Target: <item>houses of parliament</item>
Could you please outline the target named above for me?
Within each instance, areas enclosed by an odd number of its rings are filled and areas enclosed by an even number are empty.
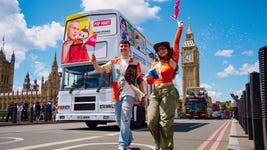
[[[41,86],[37,84],[37,80],[35,80],[32,84],[30,78],[29,73],[26,73],[26,75],[23,83],[23,87],[21,91],[14,91],[13,88],[14,73],[15,65],[15,56],[14,51],[11,57],[11,61],[7,60],[5,53],[4,46],[0,48],[0,110],[7,110],[9,104],[12,103],[28,103],[30,107],[31,106],[37,101],[41,103],[46,103],[50,100],[53,104],[57,102],[57,96],[59,89],[60,82],[60,78],[58,70],[58,65],[56,59],[56,55],[55,53],[51,71],[52,72],[50,72],[47,80],[44,80],[44,79],[43,75],[41,81]]]

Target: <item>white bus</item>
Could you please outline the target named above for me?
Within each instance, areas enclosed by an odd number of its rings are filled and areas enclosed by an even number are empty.
[[[131,24],[118,10],[110,9],[106,9],[104,10],[97,10],[84,13],[79,13],[71,15],[66,18],[66,22],[64,36],[64,41],[62,45],[61,67],[62,69],[61,84],[58,99],[58,103],[59,109],[55,119],[58,121],[84,121],[88,127],[93,128],[100,124],[104,124],[115,121],[114,108],[114,103],[111,99],[112,95],[112,91],[111,87],[112,83],[112,76],[96,72],[90,61],[91,54],[94,53],[99,64],[103,64],[116,57],[120,56],[119,43],[121,39],[128,39],[131,44],[131,56],[140,62],[143,74],[146,74],[153,60],[149,58],[149,52],[153,52],[152,47],[152,43]],[[137,126],[143,125],[146,119],[145,113],[146,106],[140,106],[137,100],[133,108],[132,123]],[[97,34],[95,47],[88,46],[84,47],[83,40],[92,34]],[[151,92],[152,86],[147,85],[148,96]],[[78,55],[77,51],[82,54]]]

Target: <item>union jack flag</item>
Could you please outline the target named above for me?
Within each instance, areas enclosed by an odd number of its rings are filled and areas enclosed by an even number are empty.
[[[97,34],[92,34],[83,44],[82,46],[89,45],[93,47],[95,47],[96,43]]]

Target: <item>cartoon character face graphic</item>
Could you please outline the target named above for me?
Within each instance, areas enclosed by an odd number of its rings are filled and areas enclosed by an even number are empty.
[[[77,39],[80,39],[84,41],[85,40],[89,37],[89,31],[85,28],[83,29],[79,32],[79,33],[77,37]]]

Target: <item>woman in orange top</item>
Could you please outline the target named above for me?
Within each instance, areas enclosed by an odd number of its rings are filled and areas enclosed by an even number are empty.
[[[151,67],[150,71],[146,77],[148,84],[154,84],[155,87],[149,98],[150,102],[149,101],[148,114],[148,127],[154,139],[156,145],[155,150],[174,150],[173,141],[173,127],[176,105],[177,107],[177,102],[179,98],[179,94],[172,81],[175,74],[176,68],[178,67],[179,53],[179,44],[182,31],[183,27],[183,23],[180,21],[178,21],[178,29],[175,37],[174,42],[173,48],[171,48],[169,42],[162,42],[158,43],[153,46],[158,55],[159,61],[153,63]]]

